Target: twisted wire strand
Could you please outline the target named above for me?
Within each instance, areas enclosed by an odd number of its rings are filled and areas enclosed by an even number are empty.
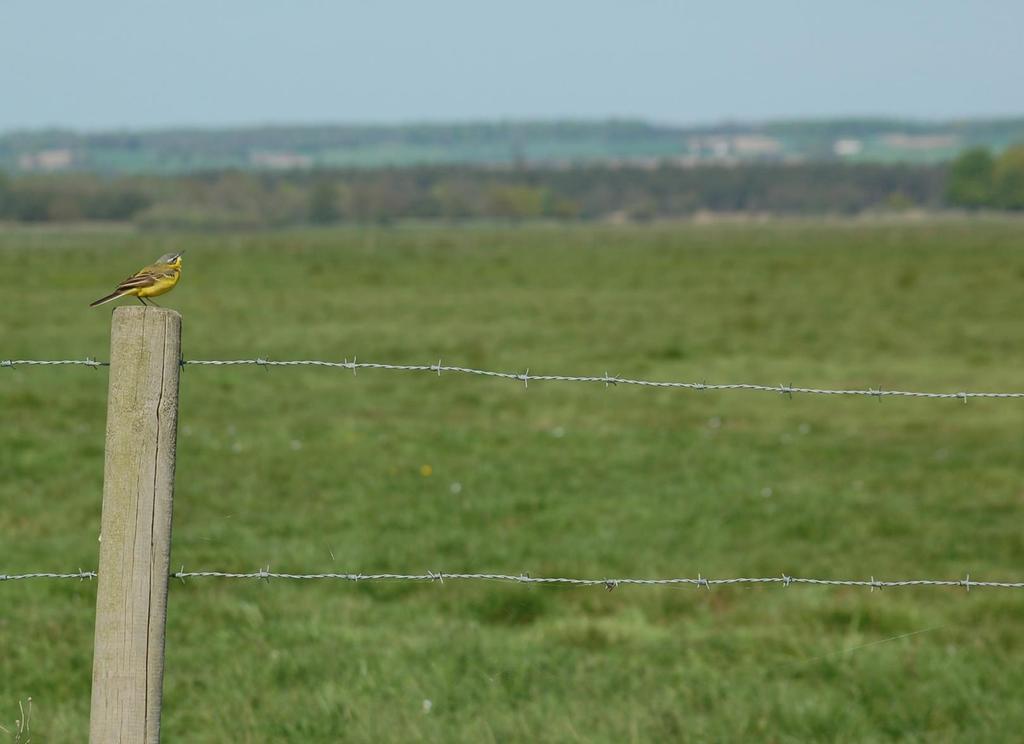
[[[20,366],[47,366],[66,365],[89,366],[95,368],[109,366],[109,362],[102,362],[88,357],[84,359],[54,360],[36,360],[14,359],[0,360],[0,368]]]
[[[249,572],[229,572],[209,570],[187,571],[183,568],[169,574],[169,579],[217,578],[232,580],[294,580],[299,581],[332,580],[353,582],[384,581],[438,582],[442,584],[446,581],[488,581],[512,583],[603,587],[609,590],[622,586],[642,586],[687,585],[709,589],[715,586],[776,584],[788,587],[793,585],[844,586],[877,589],[923,586],[971,589],[986,588],[1024,589],[1024,582],[971,580],[969,573],[964,579],[913,579],[901,580],[808,578],[787,575],[763,577],[710,578],[699,575],[695,578],[595,578],[535,577],[525,574],[424,572],[419,574],[380,573],[292,573],[271,571],[268,566]],[[0,582],[6,581],[44,579],[97,579],[97,571],[80,571],[67,573],[45,572],[18,574],[0,574]]]
[[[70,579],[89,580],[96,579],[98,575],[95,571],[80,571],[73,573],[40,572],[20,574],[0,574],[0,582],[9,581],[41,579]]]
[[[965,403],[971,398],[994,399],[1023,399],[1024,392],[934,392],[879,389],[834,389],[785,385],[767,385],[747,383],[719,383],[645,380],[606,374],[598,376],[578,376],[558,374],[531,374],[528,369],[521,373],[489,370],[442,364],[394,364],[373,362],[312,360],[274,360],[257,357],[252,359],[212,360],[181,360],[181,366],[230,366],[291,367],[306,366],[345,369],[355,373],[361,369],[432,373],[438,376],[444,373],[489,377],[522,382],[526,388],[530,382],[560,382],[602,384],[609,386],[628,385],[652,388],[673,388],[700,391],[749,391],[773,393],[790,396],[798,394],[834,396],[893,397],[960,400]],[[110,365],[87,357],[83,360],[0,360],[0,367],[44,365],[81,365],[96,368]]]
[[[708,578],[699,575],[695,578],[597,578],[535,577],[526,574],[466,573],[427,572],[420,574],[405,574],[383,573],[373,574],[351,573],[326,573],[304,574],[274,572],[268,567],[252,572],[237,573],[213,571],[186,571],[182,569],[171,574],[172,578],[184,579],[209,577],[231,579],[259,579],[373,581],[410,581],[442,583],[446,580],[491,581],[527,584],[544,584],[603,587],[610,590],[620,586],[689,585],[708,588],[721,585],[781,584],[786,587],[796,584],[831,586],[850,586],[874,589],[916,586],[960,587],[969,590],[975,587],[1002,588],[1024,588],[1024,582],[975,581],[968,574],[964,579],[948,580],[923,579],[883,581],[872,578],[866,580],[801,578],[787,575],[764,577]]]

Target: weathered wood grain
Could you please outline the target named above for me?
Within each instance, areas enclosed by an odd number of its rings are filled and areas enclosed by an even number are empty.
[[[93,675],[90,733],[91,744],[159,742],[168,577],[178,404],[181,316],[175,311],[153,307],[119,307],[113,313]]]

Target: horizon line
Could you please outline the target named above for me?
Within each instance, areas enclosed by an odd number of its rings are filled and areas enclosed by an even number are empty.
[[[637,116],[612,115],[588,117],[584,116],[451,118],[414,118],[398,121],[349,120],[293,121],[255,121],[219,124],[184,123],[148,126],[73,127],[54,124],[0,129],[0,138],[27,134],[60,133],[87,136],[109,134],[150,134],[174,132],[224,132],[242,130],[269,130],[343,128],[366,129],[397,129],[413,127],[445,128],[450,127],[556,124],[639,124],[661,129],[694,130],[737,128],[755,129],[788,124],[824,124],[844,122],[879,123],[891,122],[914,126],[952,126],[975,122],[996,122],[1007,123],[1024,119],[1024,111],[1017,113],[933,117],[875,114],[847,114],[753,118],[735,118],[725,117],[712,121],[681,123]]]

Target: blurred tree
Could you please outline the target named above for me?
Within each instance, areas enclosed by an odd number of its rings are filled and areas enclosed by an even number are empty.
[[[434,184],[431,188],[430,194],[436,205],[440,216],[450,220],[467,218],[479,214],[480,209],[479,204],[480,198],[479,187],[467,179],[451,178],[446,178]]]
[[[102,220],[131,220],[134,216],[148,207],[152,200],[138,189],[127,187],[120,188],[108,188],[91,195],[80,208],[86,218]]]
[[[340,218],[339,195],[336,184],[332,181],[325,179],[319,179],[312,188],[309,200],[309,218],[312,222],[320,224],[327,224],[335,222]]]
[[[1024,144],[1019,144],[1009,148],[996,160],[994,170],[994,201],[996,206],[1006,209],[1017,210],[1024,209]]]
[[[557,196],[549,193],[546,201],[545,210],[545,215],[561,220],[573,220],[580,218],[581,206],[577,201]]]
[[[656,218],[658,213],[658,207],[655,201],[650,198],[641,198],[628,209],[628,215],[630,219],[635,222],[649,222]]]
[[[11,191],[10,206],[10,213],[16,220],[24,222],[46,222],[50,216],[50,205],[54,195],[35,185],[19,185]]]
[[[536,218],[543,215],[546,196],[544,189],[520,185],[494,186],[488,193],[488,206],[489,216],[516,219]]]
[[[952,205],[970,208],[977,208],[993,205],[994,160],[989,150],[983,147],[977,147],[965,151],[956,158],[951,166],[947,188],[947,200]]]
[[[4,172],[0,169],[0,220],[11,216],[10,191],[10,183],[8,178]]]
[[[892,211],[905,211],[914,207],[914,202],[903,191],[894,191],[885,199],[885,208]]]

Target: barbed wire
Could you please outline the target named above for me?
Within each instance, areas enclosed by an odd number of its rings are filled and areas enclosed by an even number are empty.
[[[77,573],[68,573],[41,572],[9,575],[7,574],[0,574],[0,582],[9,581],[39,579],[70,579],[89,580],[96,579],[98,575],[96,571],[84,571],[80,569]]]
[[[610,591],[620,586],[648,586],[687,585],[709,589],[715,586],[777,584],[787,587],[794,585],[842,586],[878,589],[921,586],[963,588],[969,592],[973,588],[993,588],[1024,589],[1024,581],[1017,582],[972,580],[969,573],[962,579],[917,579],[897,580],[859,579],[827,579],[796,577],[785,574],[772,577],[709,578],[698,574],[697,578],[600,578],[534,577],[528,574],[468,573],[427,572],[419,574],[375,573],[289,573],[271,571],[269,565],[252,572],[186,571],[183,565],[180,570],[169,574],[169,579],[216,578],[234,580],[335,580],[353,582],[380,581],[401,581],[441,583],[448,581],[490,581],[506,583],[604,587]],[[51,573],[45,572],[9,575],[0,573],[0,581],[39,579],[96,579],[97,571],[80,571],[73,573]]]
[[[309,366],[346,369],[355,373],[361,369],[419,372],[436,374],[449,373],[497,378],[521,382],[528,388],[529,382],[561,382],[601,384],[608,386],[628,385],[655,388],[674,388],[698,391],[729,391],[736,390],[775,393],[790,396],[800,394],[835,396],[896,397],[961,400],[965,405],[970,398],[998,399],[1023,399],[1024,392],[931,392],[867,388],[863,389],[834,389],[795,386],[786,384],[768,385],[745,383],[724,383],[659,381],[622,377],[606,373],[599,376],[578,376],[558,374],[530,374],[528,367],[523,373],[488,370],[442,364],[440,359],[436,364],[395,364],[344,360],[339,362],[320,360],[273,360],[259,357],[252,359],[217,360],[181,360],[181,366],[259,366],[263,368]],[[110,365],[87,357],[83,360],[0,360],[0,367],[44,365],[80,365],[96,368]]]
[[[68,365],[89,366],[95,368],[109,366],[109,362],[102,362],[88,357],[84,359],[56,360],[36,360],[14,359],[0,360],[0,368],[20,366],[41,366]]]

